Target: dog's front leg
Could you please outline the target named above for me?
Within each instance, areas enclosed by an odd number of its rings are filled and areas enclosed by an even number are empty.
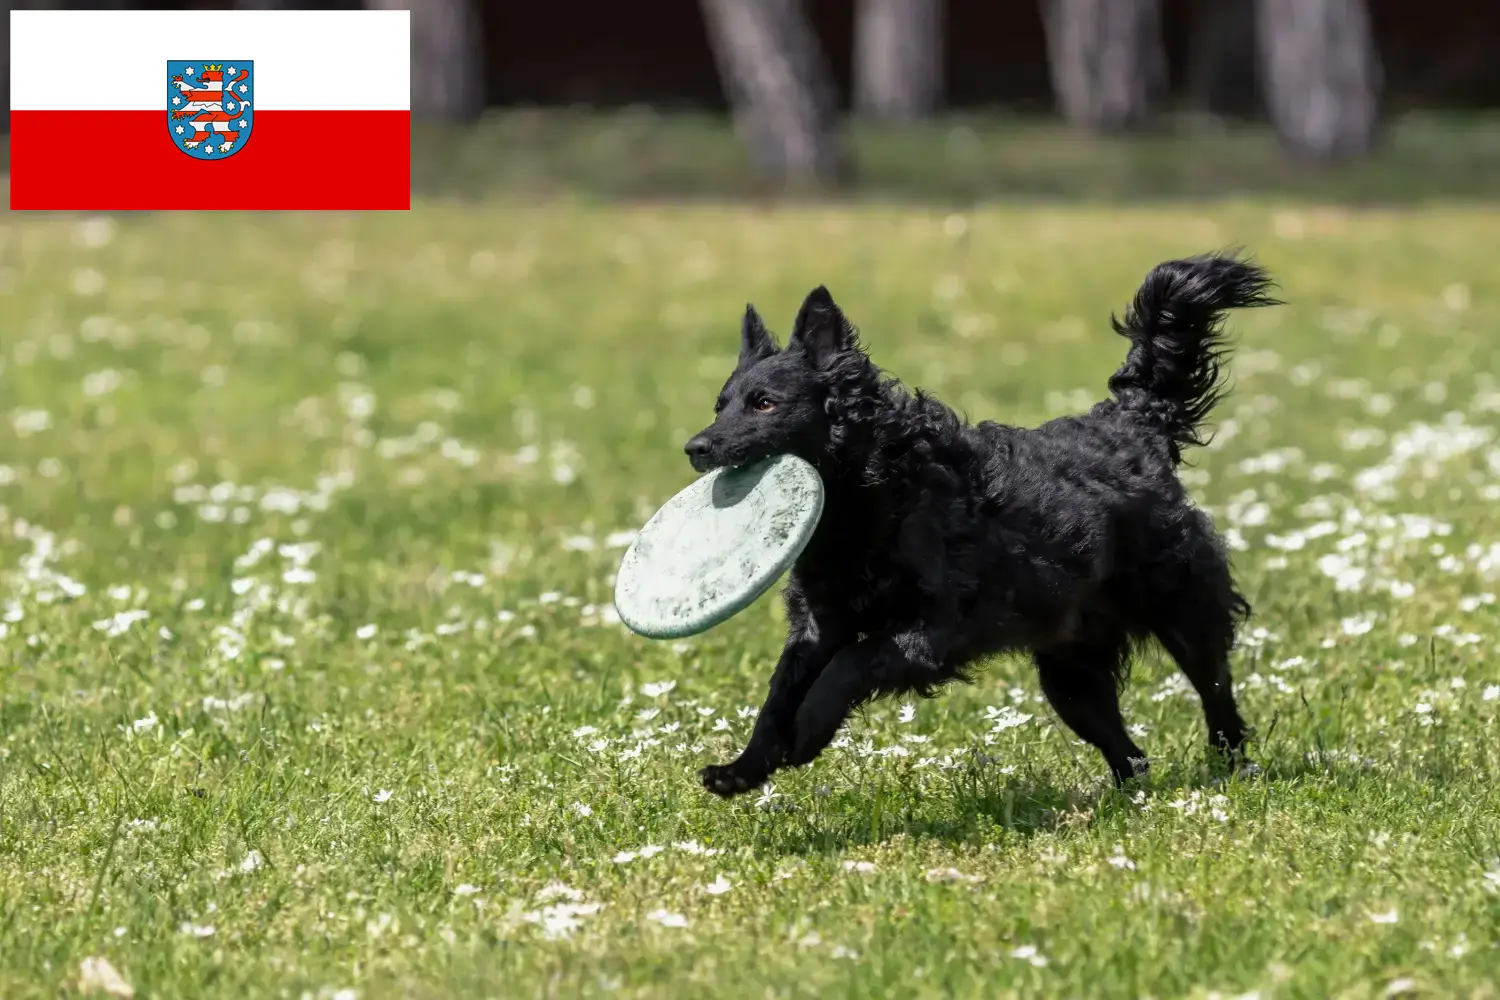
[[[947,679],[942,669],[942,652],[929,629],[919,627],[865,639],[842,648],[814,681],[796,713],[794,742],[785,764],[798,767],[815,759],[828,745],[849,714],[861,704],[881,694],[931,687]]]
[[[797,710],[807,692],[834,651],[824,642],[820,642],[814,630],[808,629],[790,636],[771,679],[768,695],[758,715],[749,740],[737,759],[728,764],[705,767],[699,772],[705,788],[723,797],[729,797],[749,791],[763,784],[770,774],[783,765],[790,750]]]

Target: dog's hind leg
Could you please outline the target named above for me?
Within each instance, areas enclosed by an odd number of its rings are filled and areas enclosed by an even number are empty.
[[[1232,640],[1232,625],[1221,611],[1222,622],[1210,621],[1213,611],[1202,609],[1196,613],[1204,616],[1190,622],[1179,619],[1176,628],[1165,628],[1157,633],[1159,639],[1197,691],[1203,707],[1210,745],[1228,756],[1233,763],[1244,763],[1244,746],[1249,734],[1249,728],[1241,716],[1234,695],[1228,660],[1228,647]]]
[[[1097,748],[1104,756],[1117,785],[1145,773],[1147,765],[1146,755],[1130,738],[1120,711],[1117,681],[1128,648],[1123,640],[1117,644],[1076,645],[1036,652],[1034,656],[1043,690],[1049,702],[1065,724],[1082,739]]]
[[[1243,748],[1250,731],[1237,708],[1229,665],[1229,655],[1234,645],[1236,622],[1248,614],[1248,605],[1234,586],[1229,564],[1212,539],[1206,526],[1189,539],[1185,575],[1168,588],[1151,595],[1150,606],[1155,611],[1151,630],[1195,688],[1201,700],[1211,746],[1227,754],[1233,763],[1246,764]]]

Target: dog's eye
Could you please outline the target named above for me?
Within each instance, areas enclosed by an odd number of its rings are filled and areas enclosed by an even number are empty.
[[[768,397],[761,396],[756,398],[753,403],[753,407],[757,412],[766,413],[773,411],[776,407],[776,403]]]

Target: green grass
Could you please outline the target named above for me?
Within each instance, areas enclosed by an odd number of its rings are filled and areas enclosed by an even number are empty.
[[[1253,199],[1143,207],[990,205],[960,214],[917,206],[594,205],[498,199],[377,217],[8,218],[0,238],[0,996],[68,995],[87,956],[106,956],[143,997],[818,996],[1382,997],[1390,992],[1494,998],[1500,973],[1500,606],[1499,273],[1493,263],[1500,210],[1481,202],[1361,210]],[[701,792],[692,772],[738,748],[779,647],[781,611],[772,597],[696,641],[653,644],[607,620],[618,539],[691,478],[680,443],[707,420],[748,297],[783,335],[803,293],[825,281],[860,324],[878,361],[978,417],[1030,423],[1097,398],[1124,350],[1104,322],[1160,258],[1245,243],[1281,278],[1288,307],[1237,316],[1236,392],[1219,412],[1217,445],[1194,453],[1193,491],[1235,541],[1238,572],[1259,613],[1234,665],[1265,777],[1215,782],[1195,697],[1154,657],[1139,664],[1125,704],[1156,764],[1148,789],[1132,798],[1107,789],[1101,759],[1058,727],[1024,661],[1005,659],[901,721],[899,702],[873,706],[815,766],[777,776],[772,797],[723,803]]]
[[[1377,156],[1330,170],[1288,160],[1265,126],[1220,123],[1184,115],[1171,119],[1154,135],[1098,140],[1037,116],[999,112],[946,117],[897,129],[856,122],[844,127],[842,138],[853,162],[853,175],[841,198],[935,202],[959,206],[992,198],[1126,202],[1199,200],[1250,193],[1306,203],[1409,204],[1448,199],[1500,197],[1500,120],[1492,115],[1413,113],[1392,119]],[[612,113],[506,111],[494,115],[477,128],[460,132],[420,129],[414,143],[414,188],[430,196],[468,197],[519,192],[679,200],[762,194],[743,148],[722,117],[661,113],[640,109]]]

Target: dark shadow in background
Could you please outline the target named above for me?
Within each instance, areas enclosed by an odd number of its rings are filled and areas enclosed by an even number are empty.
[[[657,0],[638,4],[582,2],[521,3],[481,0],[489,59],[487,97],[492,105],[585,105],[608,108],[647,103],[667,108],[724,110],[723,98],[696,0]],[[1492,0],[1368,0],[1392,109],[1500,107],[1500,4]],[[1051,109],[1051,97],[1039,0],[947,0],[947,102],[956,111],[1002,105],[1040,113]],[[855,0],[804,0],[847,107],[851,79]],[[1186,80],[1192,31],[1202,0],[1162,0],[1170,76],[1174,93],[1181,97]]]

